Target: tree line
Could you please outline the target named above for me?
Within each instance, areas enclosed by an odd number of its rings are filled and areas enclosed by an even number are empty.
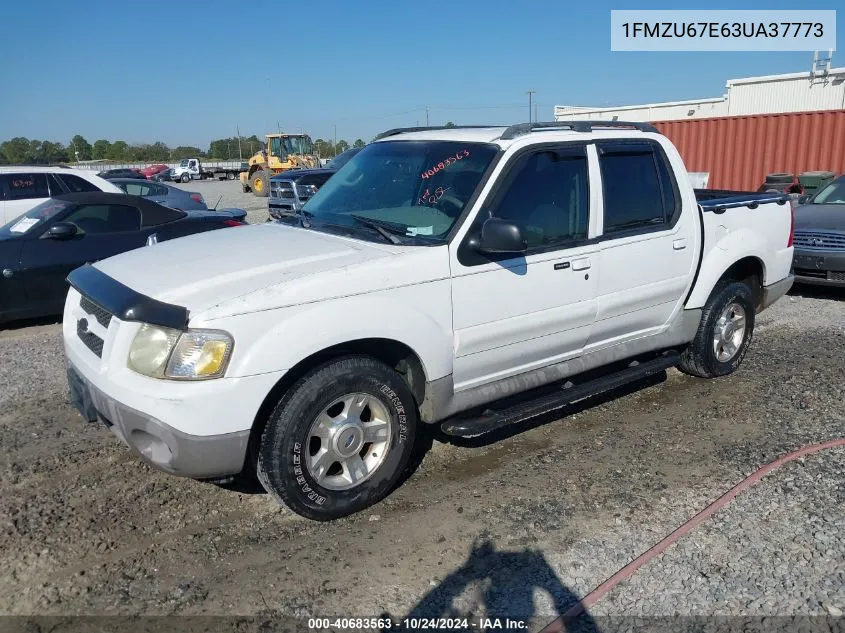
[[[0,164],[49,164],[74,163],[78,161],[101,160],[128,163],[170,162],[192,157],[220,160],[245,160],[264,147],[264,141],[256,136],[222,138],[211,141],[207,152],[196,147],[182,146],[172,148],[160,141],[149,144],[130,144],[122,140],[112,141],[100,139],[91,144],[82,135],[75,135],[67,145],[60,142],[15,137],[0,143]],[[360,137],[351,144],[342,139],[336,143],[322,139],[314,141],[315,152],[321,157],[332,157],[352,147],[363,147],[365,143]]]

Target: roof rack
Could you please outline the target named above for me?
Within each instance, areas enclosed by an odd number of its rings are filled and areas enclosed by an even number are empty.
[[[500,138],[504,140],[511,140],[517,137],[537,130],[548,129],[567,129],[572,131],[586,133],[594,131],[594,129],[609,128],[635,129],[642,132],[659,133],[659,130],[649,123],[616,121],[566,121],[523,123],[510,126],[503,133]]]
[[[504,127],[500,125],[453,125],[447,126],[431,126],[411,127],[397,128],[391,129],[376,136],[375,138],[379,139],[399,134],[404,133],[450,129],[475,129]]]

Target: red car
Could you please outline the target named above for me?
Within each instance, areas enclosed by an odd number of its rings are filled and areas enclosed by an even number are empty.
[[[140,170],[140,173],[145,176],[149,180],[155,175],[170,168],[166,165],[162,164],[154,164],[156,165],[151,165]]]

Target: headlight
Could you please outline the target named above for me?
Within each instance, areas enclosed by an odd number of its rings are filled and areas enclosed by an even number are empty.
[[[137,333],[130,347],[128,362],[129,368],[137,372],[151,377],[190,380],[217,378],[224,374],[233,348],[233,339],[228,333],[217,330],[196,330],[181,331],[148,324],[143,324]]]

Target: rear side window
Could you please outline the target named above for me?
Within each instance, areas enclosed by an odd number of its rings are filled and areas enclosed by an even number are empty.
[[[78,176],[67,174],[57,174],[56,177],[67,187],[70,192],[86,192],[99,191],[98,187],[84,179]]]
[[[19,174],[6,174],[0,175],[0,179],[4,181],[2,188],[6,193],[6,200],[18,200],[27,199],[46,198],[50,196],[47,181],[47,175],[44,173],[21,173]]]
[[[136,231],[140,229],[141,220],[140,211],[136,208],[124,205],[83,205],[74,210],[64,220],[73,223],[83,232],[87,234],[97,234]]]
[[[662,151],[651,143],[621,143],[599,145],[599,158],[603,187],[604,209],[604,233],[609,234],[664,225],[673,222],[678,202],[674,182]]]

